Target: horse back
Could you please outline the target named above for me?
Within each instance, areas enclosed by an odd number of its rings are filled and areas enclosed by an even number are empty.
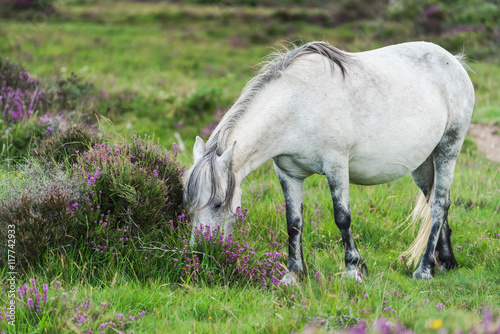
[[[333,157],[341,155],[348,156],[351,182],[362,184],[375,184],[388,182],[414,171],[430,155],[445,133],[451,131],[460,132],[464,137],[469,127],[474,104],[474,91],[467,72],[457,58],[433,43],[414,42],[395,45],[361,53],[349,53],[345,66],[346,72],[345,77],[323,57],[313,54],[302,57],[286,71],[281,79],[286,81],[285,86],[291,90],[287,103],[288,110],[300,121],[294,130],[299,134],[298,138],[309,138],[313,156]]]

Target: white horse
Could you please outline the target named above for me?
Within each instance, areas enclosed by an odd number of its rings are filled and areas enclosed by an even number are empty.
[[[284,283],[306,274],[302,251],[303,209],[303,180],[314,173],[327,176],[333,202],[335,222],[340,230],[345,250],[346,275],[356,277],[368,272],[355,244],[351,231],[351,216],[349,200],[349,184],[372,185],[390,182],[410,173],[423,194],[417,209],[427,207],[429,225],[421,229],[420,242],[410,251],[411,259],[418,259],[425,246],[425,252],[413,277],[417,279],[431,279],[437,250],[441,269],[450,269],[458,266],[452,251],[447,215],[450,204],[450,190],[456,161],[469,127],[474,105],[474,89],[460,56],[454,56],[435,44],[422,42],[405,43],[359,53],[343,52],[324,42],[312,42],[273,57],[245,87],[240,97],[224,117],[205,145],[198,136],[194,148],[194,164],[185,177],[185,197],[191,207],[193,227],[222,225],[225,234],[232,232],[235,219],[233,214],[241,202],[241,184],[245,177],[268,160],[272,159],[285,196],[287,227],[289,242],[288,274],[283,278]]]

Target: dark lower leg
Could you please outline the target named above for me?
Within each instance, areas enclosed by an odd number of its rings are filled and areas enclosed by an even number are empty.
[[[293,210],[289,210],[287,204],[287,230],[289,237],[288,250],[289,254],[288,263],[288,270],[298,275],[299,277],[307,275],[306,269],[304,263],[302,243],[302,236],[303,222],[301,218],[293,217],[293,213],[288,213]],[[302,214],[299,216],[302,217]]]
[[[449,191],[448,191],[436,186],[434,199],[431,205],[432,224],[425,252],[421,260],[419,268],[413,274],[414,278],[421,279],[429,279],[434,271],[435,265],[435,253],[442,230],[443,226],[447,219],[448,210],[450,205],[449,195]]]
[[[366,265],[365,265],[355,244],[350,227],[351,223],[351,217],[350,210],[349,206],[345,207],[339,203],[334,203],[334,214],[335,222],[339,229],[341,233],[342,238],[345,252],[345,257],[346,273],[354,273],[359,271],[368,276],[368,271]]]
[[[454,256],[452,247],[451,242],[451,235],[452,231],[449,227],[447,220],[446,219],[441,229],[439,239],[436,247],[436,251],[438,254],[438,261],[444,270],[449,270],[454,268],[458,268],[458,264]]]
[[[303,180],[291,177],[285,173],[279,168],[279,167],[275,166],[276,170],[285,198],[286,209],[287,231],[289,236],[288,249],[288,271],[295,274],[299,277],[302,277],[306,275],[306,270],[303,256],[302,243],[303,219]]]

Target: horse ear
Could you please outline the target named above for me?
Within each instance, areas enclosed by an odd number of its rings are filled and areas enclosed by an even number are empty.
[[[198,136],[197,135],[196,140],[193,150],[194,163],[195,163],[200,160],[203,156],[205,152],[205,144],[203,140]]]
[[[225,171],[229,168],[231,162],[233,157],[234,148],[236,143],[236,140],[218,159],[218,164],[221,169]]]

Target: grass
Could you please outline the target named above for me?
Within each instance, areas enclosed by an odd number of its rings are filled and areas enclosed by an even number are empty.
[[[94,304],[94,318],[78,328],[96,327],[120,314],[146,312],[144,316],[123,327],[136,333],[166,333],[194,331],[199,332],[259,332],[280,333],[303,329],[314,324],[321,330],[351,326],[363,318],[370,324],[372,319],[387,318],[419,333],[436,333],[437,329],[431,327],[442,322],[440,328],[469,330],[483,318],[488,306],[498,320],[500,304],[499,278],[500,262],[497,255],[500,250],[500,195],[498,191],[499,165],[480,157],[475,151],[463,153],[459,160],[452,189],[453,203],[449,218],[453,234],[452,241],[460,269],[444,274],[436,274],[434,280],[425,282],[411,280],[411,271],[398,256],[410,244],[412,237],[411,229],[403,232],[405,226],[398,228],[410,211],[418,190],[409,177],[388,184],[371,187],[351,186],[351,207],[353,214],[353,233],[361,253],[370,271],[370,276],[361,284],[340,278],[343,271],[343,250],[338,230],[332,220],[332,206],[326,181],[323,177],[315,176],[306,180],[304,245],[309,277],[297,287],[279,287],[273,290],[264,290],[251,285],[213,286],[190,284],[173,284],[160,273],[157,279],[145,281],[130,274],[122,267],[106,275],[101,274],[109,270],[104,263],[93,269],[79,268],[76,264],[64,263],[64,257],[45,264],[25,276],[53,285],[55,280],[61,280],[64,291],[71,293],[66,307],[73,308],[82,305],[88,300]],[[251,228],[249,242],[254,244],[261,235],[265,238],[269,230],[277,231],[280,240],[286,240],[285,218],[280,208],[284,200],[270,163],[266,163],[250,176],[244,185],[243,206],[250,209],[248,219],[240,228]],[[19,327],[17,331],[29,333],[36,328],[65,328],[70,331],[67,322],[74,323],[72,315],[68,313],[59,321],[47,311],[43,319],[28,321],[31,326]],[[125,260],[122,265],[137,270],[141,263],[136,261],[128,264]],[[92,270],[93,275],[84,280],[81,270]],[[55,307],[62,310],[64,305],[62,298]],[[108,304],[105,310],[101,310],[103,301]],[[311,225],[313,220],[321,231]],[[99,277],[114,277],[103,281]],[[463,250],[456,252],[459,245]]]
[[[399,254],[409,246],[415,233],[403,223],[415,202],[418,190],[409,176],[388,184],[370,187],[350,186],[353,235],[371,275],[362,283],[342,279],[344,253],[339,232],[333,221],[331,197],[324,177],[314,176],[305,180],[304,249],[309,275],[299,286],[263,289],[251,284],[215,285],[171,283],[167,271],[159,270],[155,279],[144,279],[137,275],[149,260],[131,256],[113,265],[92,262],[92,256],[75,251],[68,256],[49,256],[46,262],[16,278],[18,286],[35,277],[40,291],[44,282],[49,288],[49,302],[41,314],[18,310],[18,321],[15,330],[0,319],[0,330],[8,333],[87,332],[90,326],[97,333],[103,323],[114,322],[106,327],[106,334],[118,330],[139,333],[167,333],[190,332],[287,333],[309,329],[320,332],[339,330],[364,320],[371,326],[371,320],[386,318],[418,333],[429,333],[479,330],[488,308],[493,312],[493,321],[498,325],[500,314],[500,183],[500,164],[481,158],[472,139],[468,138],[458,162],[451,191],[452,201],[449,218],[454,249],[460,269],[444,274],[437,273],[432,281],[420,282],[411,279],[412,268],[407,268]],[[293,24],[273,19],[273,9],[176,7],[150,3],[105,4],[65,5],[51,21],[38,24],[9,20],[0,27],[0,33],[9,37],[0,41],[0,54],[22,63],[32,73],[43,78],[61,74],[61,68],[79,73],[116,99],[122,94],[131,94],[138,100],[133,109],[114,114],[112,124],[101,120],[101,127],[118,138],[130,136],[132,130],[159,136],[163,145],[169,149],[175,139],[172,132],[179,131],[188,148],[216,110],[207,110],[207,116],[198,123],[177,129],[170,111],[195,88],[222,88],[229,105],[255,70],[251,67],[284,39],[297,40],[324,39],[353,52],[409,39],[412,27],[395,21],[382,24],[373,19],[324,28],[304,22]],[[280,241],[286,241],[286,222],[282,206],[284,199],[271,163],[267,162],[243,183],[243,207],[249,209],[248,219],[240,224],[240,228],[250,228],[248,243],[257,244],[260,237],[268,239],[270,230],[275,231]],[[497,59],[470,64],[478,74],[471,74],[476,90],[477,104],[473,122],[497,122],[500,118],[500,69]],[[182,164],[192,165],[190,150],[178,154]],[[8,306],[7,289],[3,284],[0,309]],[[238,22],[246,16],[258,22],[258,28]],[[6,283],[7,267],[1,267],[0,280]],[[87,320],[79,326],[76,315],[87,314]],[[237,19],[226,19],[228,15],[239,15]],[[60,291],[55,289],[56,281],[61,283]],[[439,37],[425,36],[438,42]]]

